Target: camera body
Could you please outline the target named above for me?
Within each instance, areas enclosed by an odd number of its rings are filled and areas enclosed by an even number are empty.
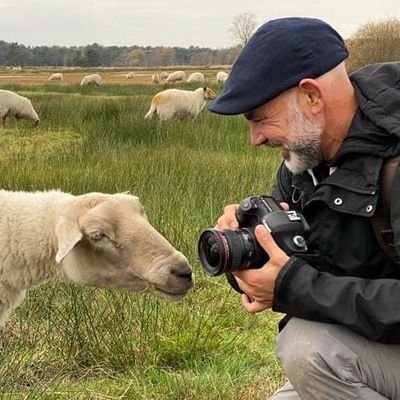
[[[223,230],[209,229],[204,231],[199,238],[198,247],[198,252],[202,267],[207,274],[214,276],[239,270],[253,268],[261,268],[270,258],[256,240],[254,230],[257,225],[262,224],[268,229],[279,247],[289,255],[307,252],[307,246],[303,234],[309,230],[309,226],[302,214],[294,210],[284,211],[272,196],[251,196],[242,200],[237,211],[236,216],[239,223],[239,229],[227,229]]]

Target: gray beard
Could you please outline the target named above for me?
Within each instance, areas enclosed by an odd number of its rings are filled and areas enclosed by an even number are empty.
[[[320,140],[313,140],[306,144],[302,144],[287,146],[290,153],[289,159],[285,161],[286,166],[291,172],[295,174],[299,174],[318,165],[320,161]]]
[[[294,174],[299,174],[318,165],[320,161],[320,153],[322,128],[319,124],[307,118],[301,111],[295,98],[292,98],[289,104],[289,112],[290,118],[288,122],[288,129],[297,133],[293,140],[287,143],[287,148],[289,151],[289,157],[285,161],[287,168]]]

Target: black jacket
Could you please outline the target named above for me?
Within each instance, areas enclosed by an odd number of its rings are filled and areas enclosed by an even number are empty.
[[[400,344],[400,266],[393,264],[379,247],[371,223],[371,217],[375,214],[379,193],[379,176],[383,160],[400,153],[400,63],[372,64],[357,71],[350,76],[355,89],[359,107],[348,133],[338,153],[330,166],[338,168],[333,173],[315,186],[309,173],[293,176],[282,162],[278,172],[277,181],[273,194],[276,198],[288,202],[292,208],[302,211],[311,228],[307,238],[309,254],[299,257],[292,257],[281,271],[276,282],[273,310],[306,319],[341,324],[372,340]],[[398,184],[397,214],[392,215],[392,223],[395,233],[397,248],[400,255],[400,176]]]

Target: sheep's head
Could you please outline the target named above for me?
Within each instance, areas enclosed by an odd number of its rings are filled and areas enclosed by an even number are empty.
[[[205,87],[203,88],[204,94],[204,98],[208,100],[212,100],[216,98],[217,96],[215,92],[211,89],[207,87]]]
[[[93,193],[79,196],[60,218],[56,226],[57,249],[56,260],[61,266],[65,278],[73,282],[99,287],[143,291],[152,290],[162,297],[171,301],[181,299],[193,286],[192,270],[186,258],[169,243],[148,221],[138,198],[127,194],[118,194],[110,195]]]

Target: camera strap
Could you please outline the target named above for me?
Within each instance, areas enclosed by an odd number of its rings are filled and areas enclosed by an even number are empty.
[[[231,287],[237,292],[241,294],[245,293],[240,289],[240,288],[234,276],[231,272],[227,272],[226,274],[226,278]]]
[[[384,160],[380,175],[380,194],[376,212],[372,219],[372,224],[378,243],[385,254],[396,264],[400,265],[400,256],[397,254],[394,242],[394,235],[391,223],[391,214],[390,210],[391,206],[391,197],[393,182],[397,173],[400,173],[400,155]]]

